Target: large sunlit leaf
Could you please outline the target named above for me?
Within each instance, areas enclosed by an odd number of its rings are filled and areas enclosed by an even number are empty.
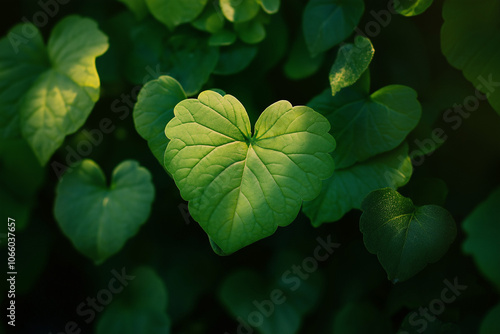
[[[433,263],[437,261],[444,255],[455,238],[457,233],[455,221],[448,211],[441,207],[434,205],[416,207],[410,199],[404,197],[394,190],[389,188],[385,188],[370,193],[364,200],[362,204],[363,213],[360,220],[360,228],[366,248],[372,253],[377,255],[380,262],[388,274],[388,279],[394,282],[404,281],[410,278],[426,267],[428,263]]]
[[[398,2],[395,2],[395,7],[396,11],[405,16],[413,16],[418,15],[422,13],[427,10],[427,8],[431,6],[434,0],[398,0]]]
[[[139,333],[150,334],[169,334],[171,325],[170,320],[166,312],[168,299],[168,294],[163,282],[153,269],[149,267],[140,267],[129,274],[125,267],[119,275],[121,274],[121,280],[116,280],[123,285],[117,288],[123,290],[123,294],[117,295],[111,304],[106,307],[97,325],[96,334],[135,334]]]
[[[364,11],[364,0],[310,0],[307,4],[303,16],[303,31],[308,49],[313,56],[327,50],[340,43],[350,35],[358,24],[361,17]]]
[[[137,131],[143,138],[147,140],[150,148],[154,155],[163,166],[164,154],[168,141],[164,131],[166,124],[174,117],[173,108],[181,101],[187,98],[182,86],[174,78],[167,76],[162,76],[157,79],[149,82],[142,88],[138,96],[133,113],[135,126]]]
[[[183,1],[175,0],[145,0],[151,14],[159,21],[163,23],[168,27],[172,29],[181,24],[193,21],[197,16],[201,14],[208,0],[181,0]]]
[[[254,134],[252,135],[250,122],[245,109],[237,99],[230,95],[222,96],[212,91],[204,91],[195,99],[184,100],[174,108],[175,117],[168,123],[165,132],[170,141],[165,152],[165,166],[172,175],[184,199],[189,201],[189,212],[224,253],[230,253],[274,233],[278,226],[285,226],[291,223],[297,215],[303,200],[311,200],[317,196],[321,187],[321,180],[330,177],[334,168],[333,160],[329,154],[335,147],[335,141],[328,133],[330,126],[327,120],[309,107],[301,106],[292,107],[288,101],[279,101],[267,108],[256,122]]]
[[[497,24],[500,20],[500,2],[496,0],[476,0],[473,6],[468,0],[448,0],[444,3],[443,12],[444,23],[441,32],[441,45],[442,51],[451,65],[461,70],[466,78],[479,90],[484,93],[495,110],[500,114],[500,64],[498,60],[500,52],[500,28]]]
[[[473,256],[477,265],[483,274],[495,284],[500,290],[500,257],[497,255],[500,254],[500,245],[498,241],[500,238],[500,226],[499,222],[500,212],[500,188],[497,188],[486,200],[476,207],[472,213],[467,217],[463,223],[463,228],[466,232],[468,236],[463,245],[464,252]]]
[[[57,187],[54,214],[63,232],[80,252],[91,259],[97,264],[101,263],[109,257],[119,251],[128,239],[135,235],[142,224],[146,221],[149,216],[155,192],[149,171],[132,160],[124,161],[115,168],[109,186],[101,169],[94,161],[86,159],[66,173],[60,181]]]
[[[340,47],[335,61],[330,71],[329,78],[332,91],[332,95],[334,95],[342,89],[355,83],[367,69],[373,57],[375,51],[369,39],[362,36],[357,36],[355,40],[354,44],[346,44]]]
[[[2,117],[2,125],[7,128],[7,137],[16,133],[17,114],[19,115],[22,135],[27,140],[41,164],[45,164],[51,156],[62,144],[66,135],[73,133],[83,125],[99,97],[100,83],[95,64],[95,58],[103,54],[108,48],[107,36],[98,29],[95,21],[77,16],[69,16],[60,21],[52,30],[46,49],[43,45],[40,33],[34,25],[28,23],[17,26],[0,42],[0,77],[1,81],[0,104],[6,107],[6,117]],[[22,39],[21,31],[31,31],[34,39],[22,40],[18,44],[9,42],[14,35]]]

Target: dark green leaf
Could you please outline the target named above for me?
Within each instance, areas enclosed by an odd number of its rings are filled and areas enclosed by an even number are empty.
[[[366,197],[362,204],[363,213],[360,220],[360,228],[366,248],[372,253],[377,255],[380,262],[388,274],[388,279],[394,282],[407,280],[426,267],[428,263],[436,262],[444,255],[455,238],[456,234],[456,225],[450,213],[441,207],[433,205],[418,207],[414,206],[411,200],[402,196],[396,191],[388,187],[371,193]]]

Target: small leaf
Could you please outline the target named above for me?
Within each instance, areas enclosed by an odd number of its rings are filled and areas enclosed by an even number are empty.
[[[388,279],[394,282],[404,281],[412,277],[426,267],[428,263],[433,263],[439,260],[446,252],[456,236],[456,224],[448,211],[438,206],[432,205],[418,207],[414,206],[411,200],[402,196],[396,190],[385,188],[371,193],[366,197],[362,204],[363,213],[360,220],[360,228],[366,248],[372,253],[377,255],[380,262],[388,274]]]
[[[86,159],[64,175],[57,187],[54,213],[59,225],[64,233],[81,253],[90,258],[98,265],[120,250],[128,239],[137,233],[138,229],[148,218],[154,196],[154,189],[149,171],[132,160],[124,161],[114,169],[110,187],[106,183],[105,176],[97,164],[91,160]]]
[[[427,10],[432,4],[434,0],[399,0],[399,5],[395,6],[396,11],[401,14],[405,16],[415,16],[420,14]]]
[[[220,53],[218,62],[216,67],[213,72],[214,74],[225,75],[231,75],[240,72],[249,66],[257,54],[258,49],[257,46],[251,45],[246,44],[241,42],[236,42],[235,44],[225,47],[220,48]]]
[[[97,325],[96,334],[134,334],[138,333],[151,334],[170,334],[170,320],[166,313],[168,295],[164,283],[150,267],[140,267],[133,272],[132,275],[126,275],[130,282],[126,282],[128,286],[123,286],[123,295],[118,295],[111,305],[106,307]]]
[[[200,15],[193,21],[191,23],[194,27],[200,30],[209,32],[213,34],[219,31],[224,27],[225,21],[224,17],[220,10],[217,6],[209,5],[205,7],[205,8],[201,15]]]
[[[274,14],[278,12],[280,7],[280,0],[257,0],[257,1],[261,6],[264,11],[269,14]]]
[[[303,16],[303,31],[309,52],[314,56],[329,49],[338,44],[348,37],[354,30],[358,23],[364,11],[364,0],[312,0],[307,3]]]
[[[108,48],[107,36],[98,29],[95,21],[77,16],[68,16],[61,21],[53,28],[46,50],[43,46],[39,30],[31,24],[24,24],[17,26],[7,34],[11,37],[24,30],[31,31],[35,34],[27,46],[20,47],[7,41],[10,37],[2,39],[0,43],[0,66],[3,81],[11,87],[1,86],[0,104],[7,105],[7,120],[2,119],[2,125],[8,128],[8,136],[15,135],[16,117],[20,115],[21,132],[35,153],[40,163],[44,165],[63,142],[66,135],[73,133],[83,125],[99,97],[100,83],[95,64],[95,58],[103,54]]]
[[[237,36],[236,35],[233,31],[223,29],[211,35],[208,41],[208,45],[213,46],[225,46],[233,44],[236,40]]]
[[[209,46],[206,39],[196,37],[190,34],[179,34],[171,37],[168,43],[168,48],[164,55],[164,60],[167,64],[168,74],[180,82],[185,91],[188,96],[198,93],[207,81],[214,70],[217,64],[219,56],[219,52],[218,47]]]
[[[235,23],[234,26],[235,31],[237,32],[240,39],[244,42],[250,44],[256,44],[261,42],[266,36],[266,32],[264,26],[260,20],[256,19],[247,22]]]
[[[499,333],[500,331],[500,304],[498,304],[489,311],[482,321],[479,332],[479,334],[486,334]]]
[[[329,79],[332,90],[332,95],[334,95],[343,88],[350,86],[356,82],[367,69],[373,57],[375,51],[369,39],[361,36],[357,36],[354,44],[347,44],[340,47],[335,61],[330,71]]]
[[[310,76],[317,72],[321,66],[323,62],[324,58],[324,54],[320,54],[314,57],[311,56],[306,47],[304,37],[301,35],[293,42],[292,47],[287,60],[284,66],[284,70],[286,75],[290,78],[296,80],[305,78]]]
[[[165,24],[170,30],[181,24],[193,21],[197,16],[201,14],[208,0],[184,0],[180,1],[176,0],[145,0],[151,14],[159,21]]]
[[[472,7],[467,1],[454,1],[445,1],[443,9],[444,23],[441,30],[441,48],[449,63],[456,68],[462,70],[464,76],[480,91],[486,94],[492,107],[500,114],[500,81],[500,64],[497,59],[500,51],[500,28],[498,24],[500,17],[500,2],[496,0],[476,1]]]
[[[330,125],[324,117],[305,106],[292,107],[288,101],[279,101],[267,108],[260,116],[255,126],[255,134],[251,134],[250,122],[244,107],[231,95],[222,96],[212,91],[204,91],[197,98],[181,101],[174,109],[175,117],[168,123],[165,132],[170,141],[165,152],[165,166],[172,175],[184,199],[189,201],[189,210],[192,216],[226,255],[274,233],[278,226],[285,226],[291,223],[297,215],[303,200],[311,200],[319,194],[322,179],[328,178],[333,172],[334,164],[329,152],[335,148],[335,140],[327,133]]]
[[[133,113],[135,126],[137,131],[143,138],[147,140],[150,148],[154,155],[163,167],[164,153],[168,143],[168,139],[165,135],[164,130],[167,124],[174,116],[173,110],[176,104],[187,98],[182,86],[173,78],[168,76],[162,76],[157,79],[148,82],[141,90],[138,96]]]
[[[230,21],[235,23],[248,21],[256,16],[260,9],[259,3],[255,0],[220,0],[220,6],[225,17]]]
[[[498,255],[500,252],[500,246],[498,242],[500,238],[500,226],[499,222],[500,212],[500,187],[491,193],[487,199],[476,207],[472,213],[463,221],[463,228],[468,236],[463,245],[464,252],[473,256],[476,263],[482,273],[500,289],[500,259]]]

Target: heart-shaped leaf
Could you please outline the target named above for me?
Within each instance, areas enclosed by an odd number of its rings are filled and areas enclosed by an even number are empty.
[[[132,160],[124,161],[115,168],[112,175],[111,183],[108,187],[104,173],[94,161],[86,159],[66,173],[60,181],[57,187],[54,214],[63,232],[80,252],[90,258],[98,265],[112,255],[118,252],[129,238],[136,234],[139,228],[148,218],[154,196],[154,189],[149,171]]]
[[[30,145],[42,165],[46,163],[51,156],[62,144],[66,135],[73,133],[83,125],[99,97],[100,85],[99,77],[95,65],[95,59],[108,49],[108,38],[99,30],[95,21],[77,16],[68,16],[58,23],[53,29],[46,47],[44,46],[40,32],[32,23],[19,24],[9,32],[7,37],[0,41],[0,105],[3,111],[1,124],[8,129],[7,135],[15,135],[19,128],[16,118],[20,116],[20,127],[23,136]],[[24,32],[28,32],[34,37],[29,39],[22,37]]]
[[[291,223],[297,215],[303,200],[310,200],[317,196],[321,187],[321,180],[330,177],[334,168],[333,160],[329,154],[335,147],[335,141],[328,133],[330,125],[324,117],[310,108],[303,106],[292,107],[288,101],[279,101],[267,108],[256,122],[254,135],[251,134],[251,125],[245,109],[237,99],[230,95],[222,96],[214,91],[204,91],[195,99],[188,99],[181,102],[174,109],[175,117],[168,123],[165,132],[170,141],[165,152],[165,166],[172,175],[184,199],[189,201],[189,212],[215,243],[226,253],[230,253],[274,233],[278,226],[285,226]]]
[[[394,282],[405,281],[419,272],[429,263],[433,263],[439,260],[446,252],[456,236],[456,225],[453,218],[447,210],[435,205],[429,205],[418,207],[414,206],[411,200],[402,196],[395,190],[388,188],[374,191],[367,196],[362,204],[363,213],[360,220],[360,228],[366,248],[372,253],[377,255],[380,262],[388,274],[388,279]]]
[[[364,11],[364,0],[310,0],[307,4],[303,16],[303,31],[308,49],[313,56],[327,50],[343,41],[353,32],[359,21]]]
[[[375,51],[371,42],[369,39],[362,36],[357,36],[355,40],[354,44],[346,44],[340,47],[335,61],[330,71],[329,79],[332,90],[332,95],[334,95],[343,88],[350,86],[356,82],[367,69],[372,60]]]
[[[477,265],[484,275],[488,278],[500,289],[500,246],[498,242],[500,238],[500,226],[499,222],[500,212],[500,188],[497,188],[484,202],[477,206],[473,212],[467,217],[463,223],[463,228],[467,233],[468,236],[463,245],[464,252],[473,256]]]
[[[451,65],[463,71],[464,76],[479,90],[486,94],[491,105],[500,115],[500,63],[498,59],[500,52],[500,28],[498,24],[500,17],[500,2],[496,0],[481,0],[475,1],[472,7],[468,1],[454,0],[446,0],[443,9],[444,23],[441,32],[441,45],[442,51]]]
[[[168,141],[165,135],[164,130],[166,125],[174,116],[173,110],[176,104],[187,98],[182,86],[174,78],[167,76],[162,76],[157,79],[150,81],[142,88],[138,96],[133,112],[135,127],[137,131],[143,138],[147,140],[150,148],[154,155],[163,166],[164,154]]]
[[[117,281],[123,284],[119,289],[123,290],[123,294],[116,296],[117,299],[112,302],[104,311],[97,325],[96,334],[134,334],[138,333],[151,334],[170,334],[170,319],[166,313],[168,297],[167,291],[163,282],[153,269],[149,267],[141,267],[134,270],[130,276],[125,272],[126,277],[122,277],[124,273],[115,272],[122,278]]]

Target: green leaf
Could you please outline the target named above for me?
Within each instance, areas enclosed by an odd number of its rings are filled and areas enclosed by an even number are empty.
[[[260,6],[257,0],[219,0],[220,6],[225,17],[230,21],[235,23],[248,21],[255,17],[258,13],[260,9]]]
[[[280,0],[257,0],[257,1],[261,6],[264,11],[269,14],[274,14],[278,12],[280,7]]]
[[[468,236],[463,245],[464,252],[473,256],[476,263],[482,273],[500,289],[500,260],[498,256],[500,252],[500,246],[498,242],[500,235],[500,226],[498,223],[498,218],[500,215],[500,187],[491,193],[487,199],[476,207],[472,213],[463,221],[463,228]]]
[[[246,44],[241,42],[237,42],[229,46],[220,48],[220,53],[218,62],[213,72],[214,74],[225,75],[231,75],[240,72],[249,66],[257,54],[258,49],[257,46],[251,45]]]
[[[85,159],[62,177],[57,187],[54,214],[63,232],[80,252],[91,259],[98,265],[120,250],[128,239],[136,234],[140,226],[146,221],[149,216],[154,195],[154,189],[149,171],[132,160],[124,161],[115,168],[113,172],[110,186],[107,185],[106,179],[102,171],[94,161]]]
[[[363,333],[382,334],[391,333],[391,323],[386,315],[383,314],[380,310],[370,303],[366,302],[357,302],[355,303],[350,303],[346,305],[336,313],[333,324],[333,329],[331,333],[354,334]]]
[[[364,0],[312,0],[307,3],[303,16],[303,31],[308,49],[313,56],[327,50],[343,41],[352,33],[359,22],[364,10]]]
[[[332,95],[334,95],[343,88],[350,86],[356,82],[367,69],[372,60],[375,51],[369,39],[362,36],[357,36],[355,40],[354,44],[347,44],[340,47],[335,61],[330,71],[329,79],[332,90]]]
[[[414,90],[406,86],[393,85],[382,88],[368,96],[357,90],[351,90],[337,97],[330,97],[331,93],[323,92],[323,105],[316,107],[314,99],[309,105],[314,109],[326,116],[332,125],[331,134],[337,139],[339,146],[333,154],[338,169],[348,167],[357,162],[363,161],[380,153],[386,152],[399,146],[410,132],[416,127],[421,115],[421,107]],[[342,104],[341,108],[337,107]]]
[[[193,21],[191,23],[194,27],[200,30],[209,32],[213,34],[219,31],[224,27],[225,21],[224,16],[220,12],[219,7],[213,5],[209,5],[205,7],[205,8],[201,15],[200,15]]]
[[[415,16],[420,14],[427,10],[432,4],[434,0],[399,0],[399,5],[395,7],[396,11],[401,14],[405,16]]]
[[[330,127],[327,120],[310,108],[303,106],[292,107],[288,101],[279,101],[267,108],[256,122],[254,135],[251,134],[250,121],[243,105],[231,95],[222,96],[212,91],[204,91],[197,98],[181,101],[174,109],[175,117],[168,123],[165,132],[170,141],[165,152],[165,166],[172,175],[184,199],[189,201],[189,212],[224,253],[228,254],[274,233],[278,226],[285,226],[291,223],[297,215],[303,200],[310,200],[318,195],[321,185],[320,180],[328,178],[333,173],[334,165],[329,153],[335,148],[335,140],[327,133]]]
[[[392,151],[378,155],[361,163],[357,163],[347,168],[336,170],[333,176],[323,182],[321,191],[317,198],[309,202],[305,202],[302,210],[310,219],[313,226],[317,227],[326,222],[334,222],[339,220],[348,212],[353,209],[361,209],[361,204],[364,198],[371,192],[378,189],[388,187],[396,189],[403,186],[409,181],[412,174],[412,166],[410,158],[408,155],[408,146],[405,144],[400,147]]]
[[[169,29],[173,29],[177,26],[181,24],[193,21],[197,16],[201,14],[208,0],[185,0],[181,1],[175,0],[145,0],[151,14],[159,21],[166,25]]]
[[[236,40],[237,36],[236,35],[233,31],[223,29],[211,35],[207,43],[211,46],[224,46],[233,44]]]
[[[18,43],[10,45],[7,37],[0,42],[0,80],[11,86],[7,89],[4,85],[0,100],[0,104],[6,105],[8,119],[2,119],[2,126],[7,127],[8,136],[15,135],[16,114],[20,115],[20,123],[22,134],[32,148],[41,164],[45,164],[51,156],[62,144],[66,135],[73,133],[83,125],[99,97],[100,84],[95,65],[95,58],[104,53],[108,47],[107,37],[98,29],[95,21],[77,16],[69,16],[58,23],[52,31],[46,50],[43,46],[39,31],[32,24],[23,24],[13,28],[8,36],[31,30],[34,34],[34,39],[28,40],[28,44],[20,48]],[[22,75],[28,71],[33,71],[34,74]],[[12,97],[16,98],[17,102],[12,101]]]
[[[498,81],[500,77],[500,64],[497,60],[500,49],[500,28],[498,24],[500,17],[500,2],[493,0],[484,0],[476,1],[472,7],[468,1],[449,0],[444,3],[443,12],[444,23],[441,32],[441,48],[449,63],[456,68],[462,70],[464,75],[475,87],[486,95],[493,108],[500,114],[500,85]]]
[[[239,38],[244,42],[250,44],[255,44],[259,43],[266,38],[266,33],[263,23],[258,19],[254,19],[246,22],[238,23],[234,23],[234,28],[237,33]]]
[[[324,54],[320,54],[313,57],[311,55],[306,48],[305,41],[302,35],[301,35],[293,42],[292,47],[287,60],[284,66],[284,70],[286,75],[290,78],[296,80],[305,78],[310,76],[317,72],[321,66],[323,62],[324,58]]]
[[[7,37],[0,39],[0,108],[2,111],[0,114],[0,136],[4,138],[12,138],[21,137],[20,118],[19,109],[24,95],[30,88],[39,76],[46,71],[50,64],[42,37],[37,28],[31,24],[18,24],[8,32]],[[24,38],[25,31],[34,32],[33,38],[28,39]]]
[[[484,334],[499,333],[500,331],[500,304],[498,304],[489,311],[488,313],[484,318],[481,324],[479,332],[480,334]]]
[[[439,260],[447,251],[456,236],[456,225],[450,213],[441,207],[433,205],[416,207],[410,199],[404,197],[394,190],[389,188],[385,188],[371,193],[366,197],[362,204],[363,213],[360,220],[360,228],[366,248],[372,253],[377,255],[380,262],[388,274],[388,279],[394,282],[405,281],[424,269],[428,263],[433,263]]]
[[[150,267],[140,267],[133,272],[133,275],[128,275],[130,282],[126,282],[128,286],[123,286],[123,294],[119,295],[110,305],[106,307],[97,325],[96,334],[133,334],[137,333],[152,334],[170,334],[170,320],[166,313],[168,295],[164,283]]]
[[[187,97],[181,85],[174,78],[167,76],[162,76],[157,79],[148,82],[141,90],[138,96],[133,112],[135,127],[137,131],[142,137],[148,141],[148,145],[154,155],[163,167],[164,155],[168,143],[168,139],[165,135],[164,130],[167,124],[174,116],[173,112],[175,105]]]
[[[120,2],[126,5],[130,11],[134,13],[135,17],[139,20],[143,19],[148,15],[149,11],[147,6],[145,0],[117,0]]]
[[[167,64],[168,74],[178,80],[182,85],[187,95],[190,96],[199,92],[204,84],[208,81],[210,75],[214,70],[217,64],[219,56],[219,52],[218,47],[209,46],[206,39],[196,37],[189,34],[179,34],[171,37],[168,43],[168,48],[164,58]]]

